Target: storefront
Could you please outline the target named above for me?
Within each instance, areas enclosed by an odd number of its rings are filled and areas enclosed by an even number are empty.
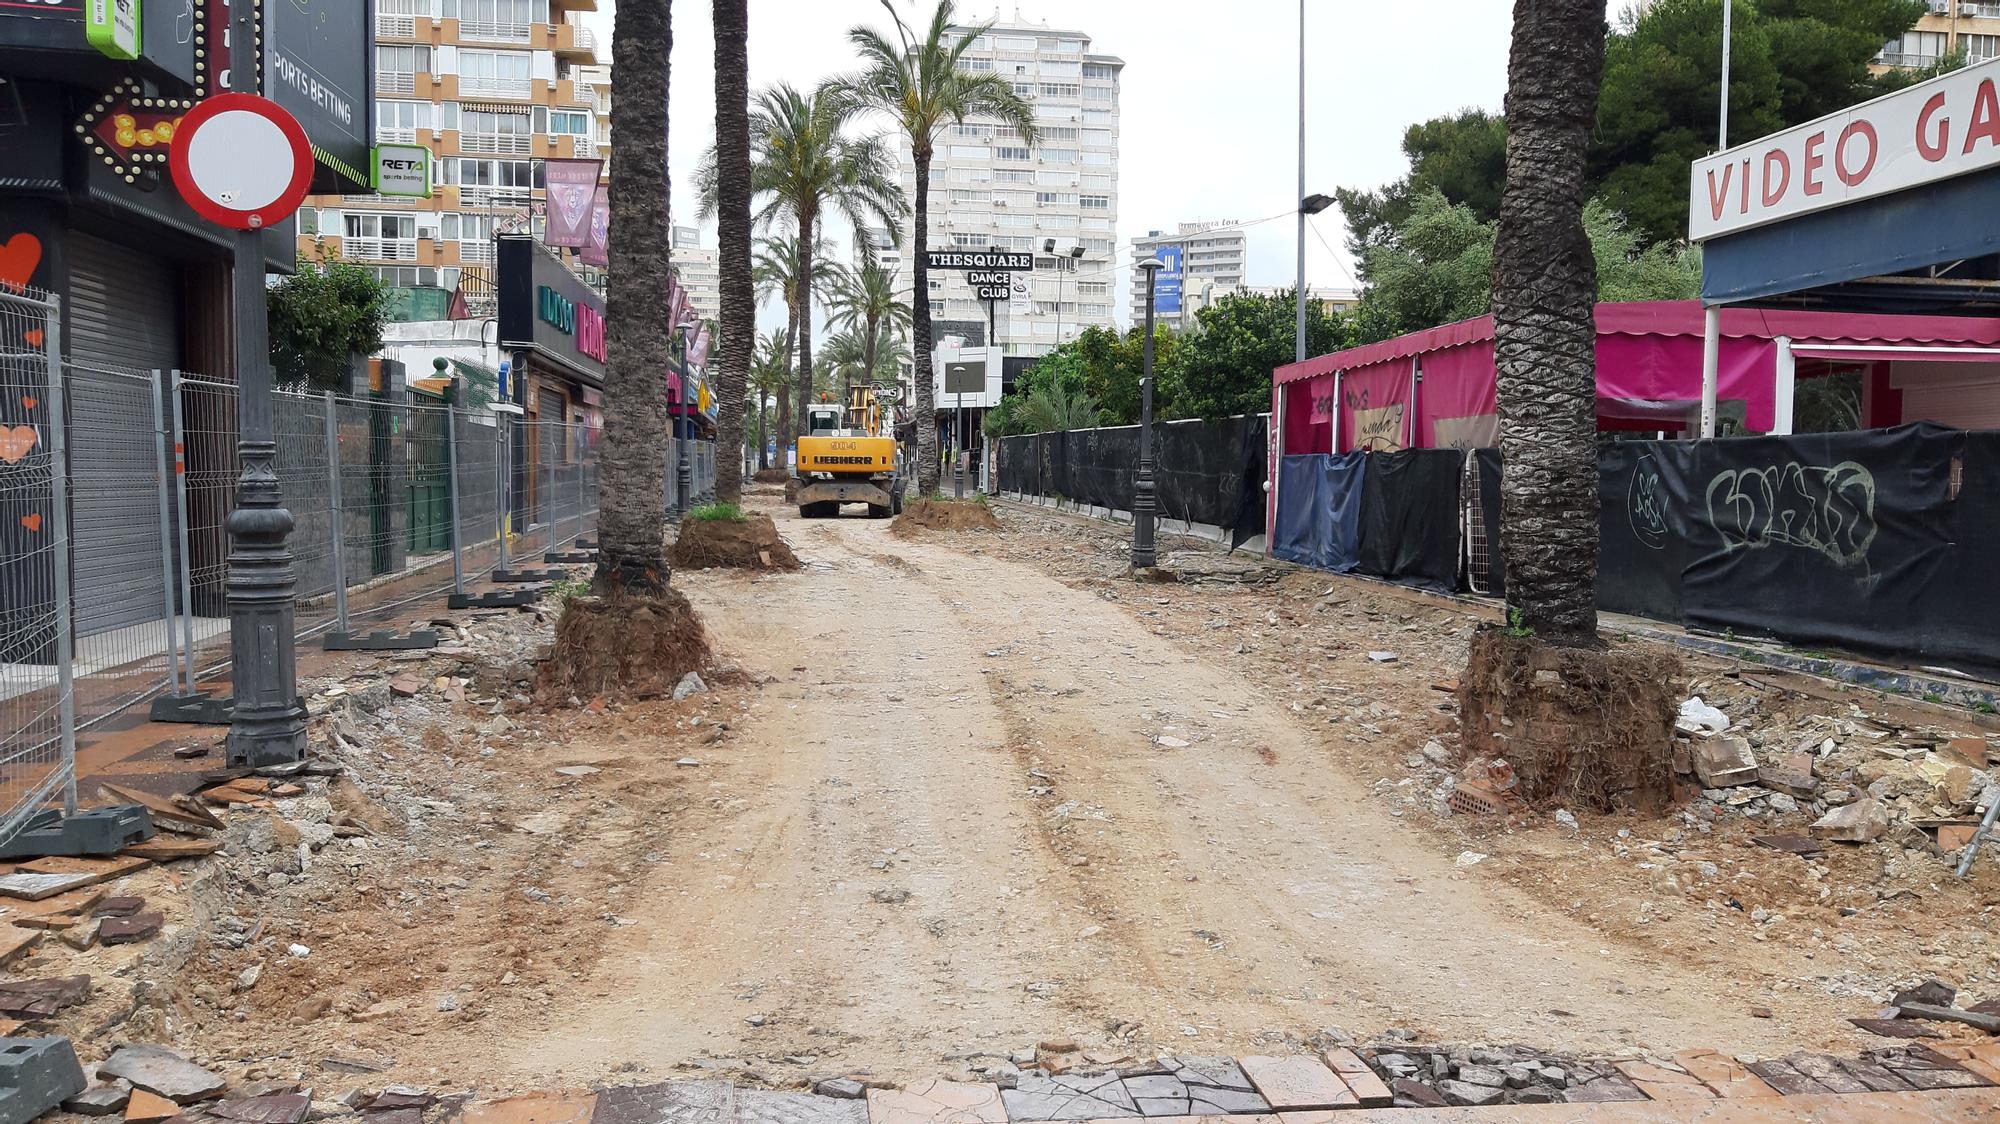
[[[514,499],[517,519],[533,522],[547,499],[539,494],[549,480],[562,478],[587,461],[602,423],[606,337],[603,299],[530,235],[500,235],[497,260],[498,332],[504,363],[502,394],[520,411],[522,439],[514,443]]]

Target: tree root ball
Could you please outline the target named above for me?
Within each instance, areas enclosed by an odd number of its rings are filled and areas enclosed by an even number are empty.
[[[1489,626],[1473,634],[1459,692],[1463,741],[1469,759],[1505,758],[1518,778],[1517,794],[1530,808],[1657,812],[1670,804],[1674,796],[1672,753],[1674,723],[1683,675],[1682,663],[1674,653],[1633,648],[1563,647]]]
[[[959,532],[966,531],[997,531],[1001,529],[1000,523],[988,505],[974,500],[952,500],[940,498],[925,498],[912,501],[892,523],[891,532],[905,538],[920,530]]]
[[[703,624],[684,595],[669,588],[657,595],[619,594],[608,597],[579,596],[567,600],[558,623],[551,657],[542,665],[538,693],[547,705],[564,705],[569,699],[620,698],[653,698],[669,695],[687,673],[708,668],[713,657]]]
[[[792,475],[789,471],[777,468],[769,468],[756,471],[753,477],[753,482],[761,484],[777,484],[782,485],[791,479]]]
[[[708,520],[684,519],[669,553],[670,564],[675,568],[693,570],[726,568],[756,570],[794,571],[802,568],[800,561],[779,534],[771,518],[763,513],[750,513],[738,520]]]

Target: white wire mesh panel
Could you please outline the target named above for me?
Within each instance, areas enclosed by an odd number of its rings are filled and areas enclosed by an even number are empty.
[[[74,778],[72,699],[64,663],[68,544],[63,538],[58,419],[60,389],[51,378],[48,353],[57,343],[55,303],[37,293],[0,293],[0,838],[8,837],[47,800]]]

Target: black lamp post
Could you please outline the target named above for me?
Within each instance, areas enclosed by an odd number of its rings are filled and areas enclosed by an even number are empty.
[[[1142,379],[1142,409],[1139,456],[1134,492],[1133,507],[1134,534],[1131,566],[1135,571],[1150,570],[1156,566],[1155,533],[1156,496],[1153,475],[1152,432],[1153,416],[1155,289],[1157,274],[1164,264],[1156,258],[1138,264],[1145,274],[1146,305]]]
[[[238,389],[239,467],[234,508],[224,520],[231,544],[225,593],[230,615],[234,705],[225,747],[230,767],[261,767],[301,760],[306,748],[305,712],[299,701],[296,678],[294,558],[288,541],[296,523],[283,500],[275,461],[279,451],[275,432],[265,290],[264,232],[253,229],[236,235],[233,262],[234,331]],[[260,44],[259,5],[246,3],[234,8],[229,28],[235,44]],[[260,94],[258,66],[238,66],[235,70],[237,92]],[[254,46],[240,57],[259,57]]]

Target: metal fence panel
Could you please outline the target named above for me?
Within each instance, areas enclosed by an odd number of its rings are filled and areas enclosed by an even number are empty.
[[[64,456],[63,397],[61,373],[48,358],[60,353],[60,319],[55,301],[32,292],[0,294],[0,724],[0,838],[10,837],[41,804],[62,790],[74,806],[74,706],[68,577],[67,503]]]

